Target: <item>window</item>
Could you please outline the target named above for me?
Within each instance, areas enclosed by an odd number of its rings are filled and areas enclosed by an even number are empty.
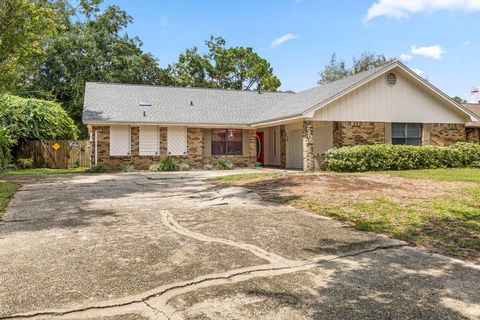
[[[130,155],[130,126],[110,126],[110,156],[126,156]]]
[[[242,130],[218,129],[212,129],[211,135],[212,151],[211,149],[212,155],[242,155]]]
[[[397,145],[421,145],[422,135],[422,124],[416,123],[392,123],[392,144]]]

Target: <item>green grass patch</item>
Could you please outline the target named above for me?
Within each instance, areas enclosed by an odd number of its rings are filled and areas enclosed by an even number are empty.
[[[459,189],[456,195],[433,198],[427,201],[405,199],[400,202],[383,197],[379,197],[372,200],[359,201],[340,205],[324,203],[311,199],[299,198],[288,202],[294,206],[350,223],[360,230],[382,233],[413,244],[425,247],[431,250],[453,256],[474,259],[480,259],[480,186],[474,187]]]
[[[414,179],[421,179],[442,181],[457,182],[471,182],[480,183],[480,168],[450,168],[448,169],[435,169],[415,170],[397,171],[393,171],[383,172],[388,174],[405,178]]]
[[[81,173],[85,172],[89,169],[87,168],[75,168],[61,169],[39,168],[34,168],[30,169],[22,169],[12,170],[0,171],[0,176],[1,174],[10,175],[34,175],[55,174],[62,174],[77,173]]]
[[[17,190],[18,187],[14,184],[1,180],[0,181],[0,217],[2,217],[9,201],[13,196]]]
[[[278,176],[278,173],[270,173],[260,172],[258,173],[253,173],[235,174],[218,177],[209,179],[209,181],[216,182],[230,182],[239,181],[250,180],[254,179],[267,177],[269,178],[273,178]]]

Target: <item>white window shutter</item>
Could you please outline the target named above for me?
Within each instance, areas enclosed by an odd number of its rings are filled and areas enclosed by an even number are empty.
[[[187,155],[187,127],[168,127],[167,132],[167,147],[168,155]]]
[[[130,126],[110,126],[110,156],[126,156],[130,155]]]
[[[139,129],[139,152],[140,156],[154,156],[159,154],[159,132],[157,126],[141,126]]]

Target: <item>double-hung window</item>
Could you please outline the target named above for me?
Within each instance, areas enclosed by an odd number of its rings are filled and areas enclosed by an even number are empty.
[[[242,134],[242,130],[236,129],[212,129],[211,134],[211,155],[242,155],[242,142],[243,138]]]
[[[422,139],[422,123],[392,123],[392,144],[397,145],[421,145]]]

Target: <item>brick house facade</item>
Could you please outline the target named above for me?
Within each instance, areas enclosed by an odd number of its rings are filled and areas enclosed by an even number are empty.
[[[110,126],[95,126],[90,128],[92,148],[92,163],[104,164],[108,169],[119,169],[124,165],[132,165],[136,169],[145,170],[153,163],[157,162],[167,157],[167,136],[168,132],[167,127],[159,127],[160,138],[159,145],[159,154],[146,156],[139,153],[139,126],[130,126],[130,155],[120,156],[114,156],[110,155]],[[236,166],[253,166],[256,160],[256,141],[255,130],[248,130],[248,140],[244,139],[243,155],[221,156],[212,155],[205,154],[204,138],[206,129],[198,128],[187,128],[187,154],[184,156],[171,156],[172,159],[187,163],[193,168],[198,169],[209,163],[220,160],[227,160],[231,162]],[[94,150],[96,145],[99,150]],[[97,135],[95,140],[95,134]]]
[[[118,168],[127,163],[138,169],[147,169],[150,164],[168,156],[189,164],[194,169],[217,160],[229,160],[237,166],[253,166],[257,160],[268,166],[302,169],[308,171],[321,169],[324,156],[329,148],[367,144],[406,144],[447,146],[459,141],[479,142],[480,117],[456,102],[400,62],[394,61],[353,76],[296,93],[225,90],[215,90],[204,88],[187,88],[98,83],[86,83],[83,120],[89,128],[93,149],[92,163],[101,163],[111,168]]]

